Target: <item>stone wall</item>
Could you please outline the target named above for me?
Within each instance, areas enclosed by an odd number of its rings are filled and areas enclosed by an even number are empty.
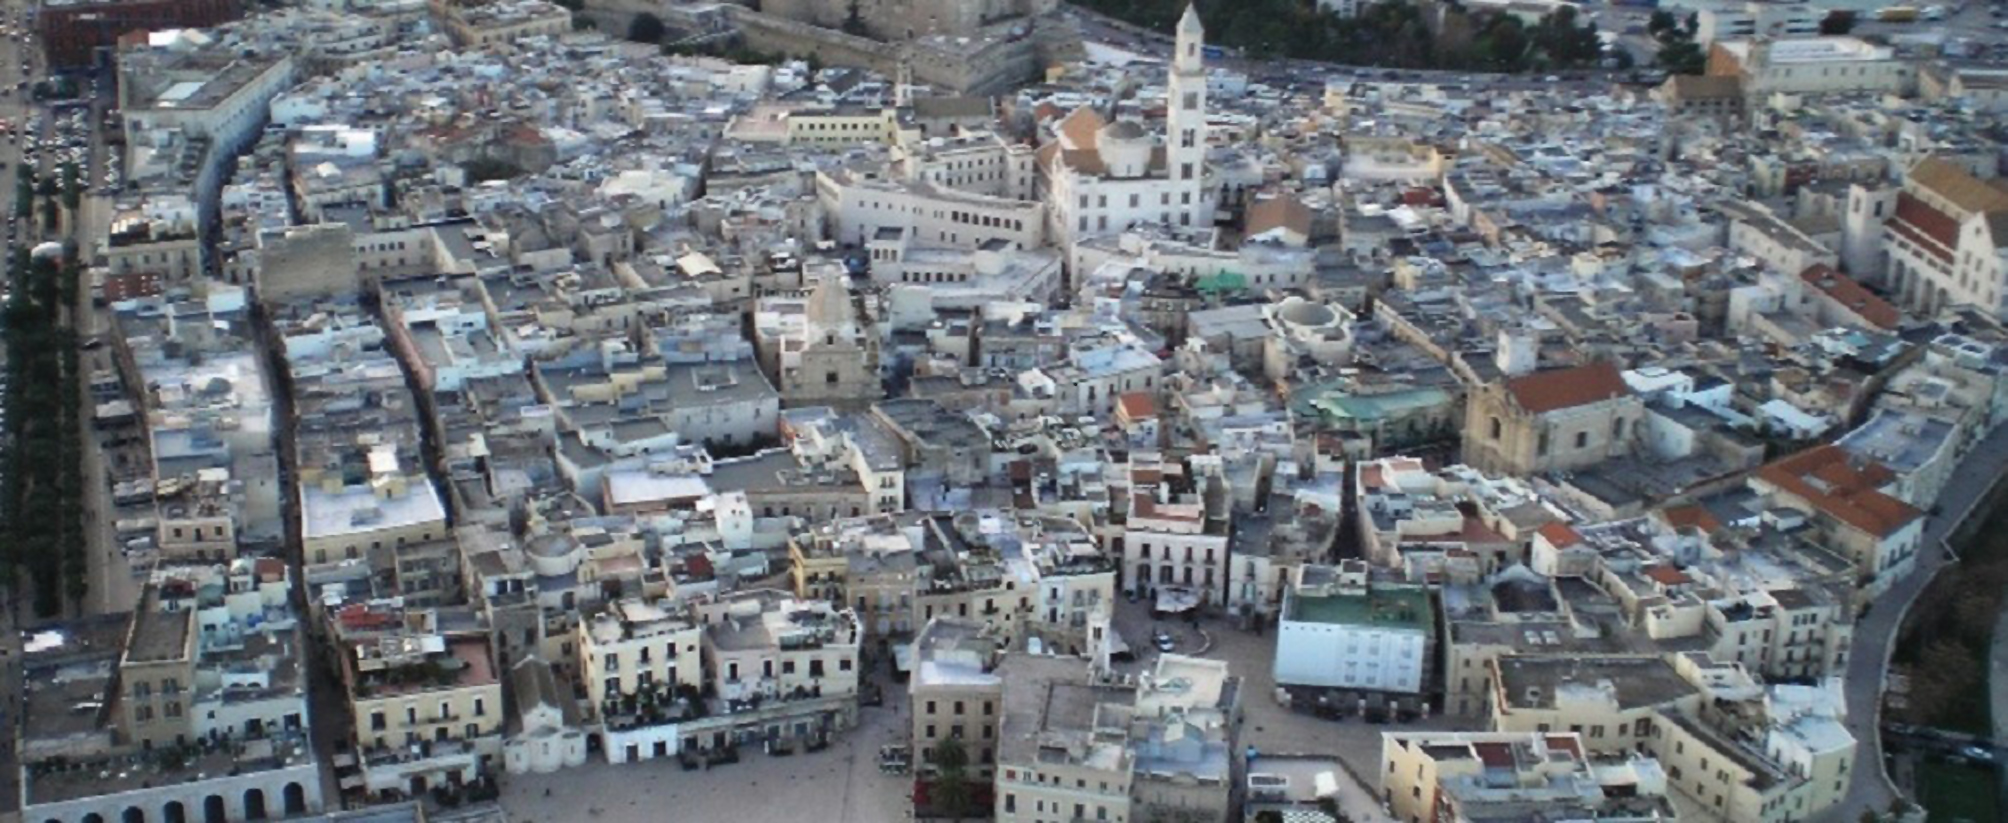
[[[992,36],[975,48],[954,50],[928,42],[887,43],[736,6],[725,6],[748,48],[802,58],[812,54],[824,64],[862,67],[890,77],[896,75],[903,54],[916,81],[958,94],[985,94],[1003,92],[1014,85],[1038,78],[1044,65],[1073,56],[1080,49],[1078,34],[1067,21],[1049,15],[1002,28],[1010,30],[1006,36]]]

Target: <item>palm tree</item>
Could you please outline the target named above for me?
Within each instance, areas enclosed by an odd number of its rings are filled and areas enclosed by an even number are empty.
[[[931,753],[931,761],[937,770],[930,794],[933,806],[950,818],[958,820],[963,817],[971,800],[971,789],[966,773],[968,755],[958,739],[950,738],[936,744]]]

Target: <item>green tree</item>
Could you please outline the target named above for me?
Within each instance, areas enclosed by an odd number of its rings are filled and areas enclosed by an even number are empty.
[[[840,24],[840,30],[848,34],[863,37],[869,37],[871,33],[868,26],[863,21],[859,0],[850,0],[847,7],[846,19]]]
[[[1819,25],[1819,34],[1831,36],[1847,35],[1852,31],[1859,19],[1855,12],[1848,10],[1833,10],[1823,17]]]
[[[648,12],[641,12],[636,15],[631,22],[627,33],[627,39],[634,42],[653,44],[659,44],[664,36],[666,28],[662,20],[657,16]]]
[[[65,163],[62,168],[62,190],[61,194],[63,205],[73,211],[79,209],[83,185],[80,178],[79,169],[75,163]]]
[[[1670,32],[1674,31],[1677,27],[1676,17],[1668,10],[1656,10],[1650,15],[1647,27],[1648,33],[1656,39],[1663,39]]]
[[[1706,56],[1690,36],[1684,33],[1679,33],[1671,36],[1663,41],[1655,59],[1655,65],[1671,74],[1692,75],[1702,75],[1706,68]]]
[[[959,819],[965,815],[973,798],[973,792],[967,775],[968,755],[958,739],[950,738],[939,742],[931,751],[931,763],[938,769],[931,786],[929,797],[936,809],[951,818]]]
[[[463,167],[470,183],[478,183],[496,180],[507,180],[520,176],[525,172],[511,161],[492,157],[480,157],[467,162]]]

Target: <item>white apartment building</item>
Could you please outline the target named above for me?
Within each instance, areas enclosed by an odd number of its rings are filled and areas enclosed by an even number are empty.
[[[1199,595],[1202,603],[1225,604],[1230,552],[1225,495],[1212,495],[1207,490],[1181,491],[1175,479],[1183,475],[1183,467],[1174,463],[1135,463],[1130,466],[1128,515],[1122,536],[1127,590],[1146,596],[1174,586]]]
[[[1819,34],[1819,24],[1828,12],[1824,6],[1767,2],[1747,2],[1723,7],[1703,8],[1697,12],[1695,41],[1704,47],[1719,40],[1737,40],[1755,37],[1780,38],[1811,37]]]
[[[1416,585],[1370,585],[1365,561],[1351,560],[1338,567],[1307,565],[1298,567],[1295,582],[1286,593],[1277,631],[1274,673],[1277,684],[1353,689],[1411,694],[1421,691],[1433,647],[1433,614],[1426,590]]]

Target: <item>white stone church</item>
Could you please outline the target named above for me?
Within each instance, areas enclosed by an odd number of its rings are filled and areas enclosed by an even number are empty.
[[[1098,112],[1084,105],[1058,122],[1056,138],[1039,149],[1038,165],[1049,222],[1049,240],[1064,246],[1088,237],[1119,232],[1138,224],[1205,228],[1213,223],[1215,206],[1213,189],[1206,185],[1206,79],[1202,51],[1204,31],[1196,11],[1189,5],[1177,27],[1175,52],[1170,66],[1165,134],[1153,135],[1139,122],[1125,118],[1110,123]]]

